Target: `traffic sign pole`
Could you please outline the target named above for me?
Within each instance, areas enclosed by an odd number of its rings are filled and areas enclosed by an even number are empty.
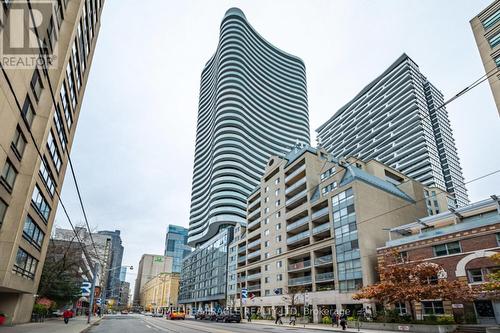
[[[91,318],[92,314],[93,316],[94,305],[93,307],[94,300],[95,288],[97,273],[99,267],[99,263],[96,263],[94,267],[94,271],[92,284],[90,296],[89,311],[87,322],[89,325]]]

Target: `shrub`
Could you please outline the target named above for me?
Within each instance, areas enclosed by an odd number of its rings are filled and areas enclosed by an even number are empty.
[[[322,323],[324,324],[328,324],[328,325],[332,324],[332,319],[328,316],[324,316],[322,319]]]
[[[464,316],[465,323],[468,324],[475,324],[477,323],[477,319],[475,313],[471,312],[466,312]]]
[[[356,321],[356,318],[352,316],[351,316],[347,318],[347,321]]]
[[[446,316],[441,316],[437,318],[437,323],[441,325],[444,325],[455,324],[455,321],[453,316],[445,315]]]
[[[34,304],[33,309],[33,313],[37,314],[38,315],[45,315],[47,314],[47,310],[46,306],[45,306],[41,304]]]

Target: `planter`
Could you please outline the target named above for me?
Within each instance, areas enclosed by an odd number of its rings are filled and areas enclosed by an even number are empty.
[[[388,323],[359,322],[361,328],[377,330],[398,331],[410,332],[425,333],[450,333],[455,331],[458,325],[436,325],[414,324]],[[349,328],[357,328],[357,323],[349,320],[348,325]]]
[[[0,315],[0,327],[2,324],[3,326],[6,321],[6,317],[2,315]]]

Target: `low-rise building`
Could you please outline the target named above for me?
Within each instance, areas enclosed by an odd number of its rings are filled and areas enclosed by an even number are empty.
[[[138,270],[134,288],[134,305],[138,305],[144,303],[140,298],[144,285],[150,280],[154,278],[161,273],[173,273],[173,257],[168,256],[148,254],[143,254],[138,266]]]
[[[354,311],[362,306],[364,302],[352,300],[353,294],[363,286],[376,282],[377,247],[383,246],[388,238],[387,229],[411,222],[428,214],[426,192],[432,199],[433,210],[447,207],[448,196],[444,191],[432,197],[432,190],[386,165],[374,160],[364,162],[358,159],[337,160],[322,150],[307,146],[295,148],[284,157],[274,156],[270,158],[260,185],[249,197],[247,215],[244,237],[232,243],[230,248],[229,267],[236,263],[236,276],[229,271],[228,297],[236,302],[227,303],[239,308],[241,289],[247,290],[247,298],[242,301],[246,311],[265,313],[288,312],[292,301],[301,313],[310,311],[317,323],[321,318],[320,311],[347,310]],[[237,293],[230,294],[236,287]]]
[[[164,313],[173,307],[177,307],[178,303],[178,299],[179,283],[180,277],[178,273],[161,273],[146,282],[141,290],[140,299],[140,305],[147,311],[158,312]]]
[[[390,264],[387,253],[397,251],[408,261],[418,262],[422,261],[438,264],[444,271],[439,277],[451,280],[463,280],[473,287],[477,287],[484,283],[488,280],[488,274],[496,271],[500,268],[499,264],[489,258],[493,255],[500,252],[500,199],[494,195],[490,198],[432,216],[419,219],[415,222],[390,229],[392,239],[386,242],[385,246],[378,249],[378,266],[384,266]],[[450,315],[470,317],[476,316],[479,323],[484,324],[500,323],[500,301],[494,299],[478,298],[471,304],[463,304],[455,305],[449,300],[423,300],[414,306],[417,319],[430,315]],[[398,309],[403,313],[409,311],[408,304],[398,304]]]

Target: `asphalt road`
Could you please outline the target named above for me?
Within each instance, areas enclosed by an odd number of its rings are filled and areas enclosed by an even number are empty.
[[[279,333],[292,332],[317,333],[317,330],[310,330],[298,327],[288,327],[268,325],[243,323],[218,323],[209,321],[183,320],[168,320],[164,318],[156,318],[148,317],[136,314],[122,315],[108,316],[103,319],[99,325],[93,327],[89,333],[157,333],[161,332],[174,333],[243,333],[266,332]]]

